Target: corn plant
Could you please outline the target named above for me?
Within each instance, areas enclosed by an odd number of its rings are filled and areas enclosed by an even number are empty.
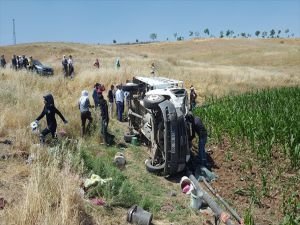
[[[289,158],[291,167],[296,168],[300,167],[300,101],[300,87],[285,87],[276,89],[269,89],[242,94],[237,96],[233,95],[218,99],[212,97],[206,98],[205,107],[199,107],[194,110],[194,113],[202,118],[209,130],[213,140],[220,141],[225,136],[229,136],[230,140],[234,140],[237,142],[244,141],[249,144],[251,149],[263,160],[271,160],[272,152],[276,150],[275,147],[279,146],[279,149]]]

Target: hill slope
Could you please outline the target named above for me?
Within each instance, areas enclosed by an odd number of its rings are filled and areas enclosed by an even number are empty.
[[[205,39],[182,42],[108,46],[67,43],[36,43],[23,45],[0,47],[0,52],[6,56],[7,62],[11,55],[30,55],[46,64],[53,66],[56,74],[50,78],[41,77],[22,71],[13,71],[8,68],[0,71],[0,139],[12,139],[13,145],[9,147],[0,144],[0,153],[15,152],[35,153],[38,157],[37,163],[32,166],[24,164],[22,157],[11,158],[5,161],[0,161],[0,172],[5,175],[0,178],[0,196],[8,200],[8,207],[0,211],[0,221],[7,221],[3,224],[57,224],[63,220],[62,224],[125,224],[126,209],[116,207],[111,210],[90,208],[77,196],[77,189],[81,183],[79,172],[67,163],[73,161],[65,158],[63,169],[61,169],[61,161],[48,156],[46,149],[37,149],[32,145],[38,142],[37,137],[29,133],[28,126],[39,114],[43,106],[42,95],[49,91],[54,94],[56,105],[69,120],[69,124],[64,128],[70,138],[78,139],[81,146],[90,149],[95,156],[111,156],[110,150],[102,146],[96,132],[89,138],[82,140],[78,138],[80,133],[80,120],[77,107],[77,101],[83,88],[91,92],[95,82],[99,82],[108,87],[112,84],[122,83],[136,75],[142,74],[149,75],[151,62],[156,63],[156,74],[183,80],[188,88],[193,83],[199,97],[199,106],[209,96],[225,96],[232,93],[236,94],[258,89],[286,86],[300,86],[300,39],[288,40],[281,39],[265,40],[238,39],[234,40]],[[146,149],[136,149],[131,147],[125,151],[130,163],[124,173],[133,186],[141,186],[136,190],[149,198],[144,204],[155,214],[156,224],[196,224],[206,218],[188,209],[188,199],[179,193],[178,183],[148,174],[144,170],[143,162],[146,156]],[[250,152],[246,152],[245,158],[254,159],[250,162],[243,161],[229,139],[224,138],[221,143],[210,142],[207,147],[211,152],[211,156],[218,166],[215,170],[220,176],[219,181],[213,184],[242,215],[250,206],[250,197],[255,198],[257,191],[254,186],[245,194],[243,180],[259,176],[263,170],[255,161],[255,156]],[[283,218],[284,213],[280,208],[284,196],[290,204],[289,207],[293,207],[294,198],[289,199],[291,193],[274,193],[272,197],[274,201],[267,198],[263,200],[262,205],[254,204],[252,213],[258,224],[278,224]],[[61,71],[61,56],[70,54],[74,57],[75,73],[75,80],[64,80]],[[122,140],[122,132],[127,128],[113,119],[111,123],[111,130],[116,134],[118,139]],[[294,180],[299,180],[299,171],[282,171],[286,176],[290,176]],[[100,59],[101,68],[97,70],[92,66],[96,58]],[[120,57],[121,68],[117,71],[114,64],[116,57]],[[168,193],[177,190],[177,196],[171,200]],[[247,165],[245,171],[240,171],[236,164]],[[239,191],[247,197],[236,196],[235,191]],[[64,126],[59,120],[59,130]],[[235,178],[233,183],[230,178],[231,174]],[[70,152],[73,148],[69,147],[65,152]],[[46,180],[41,174],[48,175]],[[112,149],[113,153],[119,149]]]

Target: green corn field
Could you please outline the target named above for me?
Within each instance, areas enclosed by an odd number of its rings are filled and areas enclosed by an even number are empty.
[[[274,151],[281,151],[290,161],[291,168],[300,168],[300,87],[283,87],[285,88],[269,89],[263,90],[237,95],[228,96],[218,99],[211,97],[207,98],[204,105],[195,109],[194,114],[199,116],[204,122],[210,133],[210,138],[220,141],[225,136],[229,136],[231,141],[250,145],[250,148],[257,154],[260,159],[267,160],[271,158]]]

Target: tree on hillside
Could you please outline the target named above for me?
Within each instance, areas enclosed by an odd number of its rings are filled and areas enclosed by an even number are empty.
[[[239,35],[245,38],[246,36],[246,34],[247,33],[243,32]]]
[[[224,32],[222,31],[220,31],[220,36],[218,37],[223,38],[224,36]]]
[[[226,32],[226,37],[229,37],[231,33],[232,32],[228,29]]]
[[[155,33],[151,33],[150,36],[150,40],[151,38],[154,42],[155,39],[157,39],[157,34]]]
[[[114,39],[113,42],[115,44],[118,42]]]
[[[267,35],[267,31],[263,31],[262,33],[262,37],[265,38]]]
[[[177,41],[181,41],[185,39],[184,38],[183,36],[179,36],[178,38],[177,36]]]
[[[201,36],[200,35],[200,34],[197,30],[195,33],[196,38],[197,37]]]
[[[290,29],[285,29],[285,33],[287,37],[288,36],[289,30]]]
[[[189,31],[189,36],[192,37],[194,33],[193,31]]]
[[[136,39],[136,43],[140,42],[138,41],[140,40]]]
[[[273,38],[274,38],[275,33],[276,33],[274,29],[273,28],[270,32],[270,37]]]
[[[255,33],[256,36],[258,37],[260,33],[261,32],[257,30]]]
[[[175,39],[177,39],[178,33],[176,32],[173,34]]]
[[[207,34],[208,37],[210,33],[208,28],[207,27],[204,31],[204,34]]]
[[[278,30],[277,33],[277,38],[281,37],[280,36],[281,30]]]

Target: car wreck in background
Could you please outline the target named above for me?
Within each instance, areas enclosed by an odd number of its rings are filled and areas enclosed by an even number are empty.
[[[52,75],[54,74],[54,72],[53,68],[50,67],[42,64],[39,60],[34,59],[33,62],[32,60],[33,66],[32,71],[38,74],[43,75],[47,75],[45,76]]]
[[[127,82],[121,89],[130,93],[128,115],[130,134],[123,137],[126,139],[130,138],[130,135],[138,134],[150,148],[150,159],[146,160],[146,167],[149,172],[160,173],[167,175],[175,174],[184,170],[186,163],[189,159],[190,155],[189,138],[189,126],[185,118],[188,111],[188,95],[186,90],[184,89],[182,81],[161,77],[146,77],[138,76],[133,78],[132,82]]]

